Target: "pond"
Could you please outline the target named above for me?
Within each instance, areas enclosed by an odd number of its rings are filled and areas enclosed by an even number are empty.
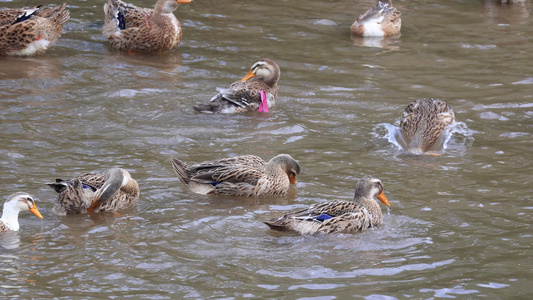
[[[374,299],[481,298],[528,298],[533,296],[532,212],[533,156],[533,67],[531,2],[502,7],[486,1],[394,1],[403,19],[401,37],[381,41],[352,39],[349,30],[354,20],[372,6],[375,1],[223,1],[201,0],[180,6],[175,12],[183,27],[183,40],[176,50],[161,55],[132,54],[111,49],[101,33],[104,1],[68,1],[71,16],[59,41],[42,56],[0,58],[0,173],[4,197],[21,190],[35,196],[43,221],[28,213],[20,213],[21,231],[0,236],[1,296],[8,298],[132,298],[169,299],[192,298]],[[302,171],[287,197],[243,198],[195,195],[180,183],[169,160],[175,157],[191,163],[250,153],[266,159],[285,152],[299,161]],[[321,202],[337,199],[352,200],[356,182],[366,174],[381,179],[391,208],[382,205],[384,224],[363,233],[303,236],[272,231],[262,221]],[[44,184],[58,178],[68,179],[86,172],[101,171],[113,167],[125,167],[140,184],[141,196],[137,207],[115,214],[56,216],[52,211],[56,193]],[[388,127],[397,125],[403,110],[412,100],[429,97],[445,100],[453,109],[460,128],[453,133],[442,156],[408,155],[388,140]],[[272,58],[281,68],[278,99],[270,112],[229,115],[197,114],[192,106],[210,100],[217,90],[243,77],[257,58]],[[40,1],[4,1],[3,6],[38,5]],[[135,0],[136,5],[150,7],[155,1]]]

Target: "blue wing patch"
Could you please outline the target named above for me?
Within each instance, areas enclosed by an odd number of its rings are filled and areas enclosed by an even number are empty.
[[[323,222],[324,221],[332,218],[332,216],[326,214],[322,214],[318,216],[314,219],[321,222]]]
[[[125,17],[122,12],[119,11],[117,14],[118,27],[122,30],[126,29],[125,18]]]

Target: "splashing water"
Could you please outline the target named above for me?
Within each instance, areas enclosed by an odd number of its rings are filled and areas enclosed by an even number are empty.
[[[446,128],[436,142],[431,148],[428,152],[437,153],[441,153],[449,147],[452,136],[463,136],[464,138],[462,144],[464,145],[467,140],[472,140],[472,137],[475,132],[467,127],[467,125],[463,122],[455,122]],[[389,143],[393,144],[397,149],[406,151],[413,152],[409,150],[408,144],[401,129],[394,125],[387,123],[381,123],[376,126],[376,128],[383,127],[388,131],[383,137],[383,138],[387,139]]]

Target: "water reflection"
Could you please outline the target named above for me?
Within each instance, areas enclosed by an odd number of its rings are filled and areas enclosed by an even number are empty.
[[[166,72],[174,73],[178,72],[182,65],[182,55],[178,50],[161,53],[147,53],[124,51],[115,49],[105,45],[105,58],[113,63],[121,62],[133,66],[137,66],[137,65],[155,68],[161,71]]]
[[[366,47],[382,48],[390,50],[400,50],[400,45],[399,47],[400,41],[399,36],[396,38],[374,37],[360,37],[351,35],[351,38],[355,46]]]
[[[530,14],[531,4],[529,0],[483,0],[484,15],[492,22],[499,24],[511,24],[516,23],[521,24],[525,24]]]
[[[18,248],[20,245],[20,236],[19,231],[9,231],[2,233],[0,236],[0,247],[9,250]]]
[[[16,57],[10,56],[0,57],[0,77],[2,80],[25,79],[48,79],[59,78],[61,74],[61,63],[59,59],[49,57],[45,55],[41,55],[33,57]]]
[[[531,5],[493,6],[484,15],[482,1],[396,1],[404,13],[405,29],[400,39],[389,39],[400,51],[355,45],[349,37],[349,28],[357,14],[375,4],[376,0],[327,2],[321,1],[258,1],[243,6],[236,2],[204,0],[183,12],[184,42],[168,55],[140,56],[110,51],[101,33],[102,5],[88,1],[70,0],[73,16],[62,39],[43,56],[31,58],[0,58],[0,107],[0,173],[6,190],[30,189],[41,200],[44,220],[29,218],[20,232],[5,238],[0,250],[3,277],[0,294],[6,298],[60,297],[97,298],[284,298],[328,297],[342,299],[358,297],[427,299],[438,295],[461,298],[479,296],[506,299],[531,290],[531,217],[532,151],[533,85],[531,40],[533,19],[519,11]],[[301,178],[288,197],[253,199],[206,197],[188,192],[173,174],[169,156],[195,161],[248,153],[269,157],[282,153],[292,154],[302,165]],[[334,199],[350,200],[355,177],[368,173],[382,178],[392,204],[381,226],[359,235],[304,236],[277,234],[260,222],[276,215]],[[52,212],[54,192],[44,185],[55,174],[75,174],[119,165],[134,170],[142,189],[137,209],[112,215],[56,217]],[[242,64],[266,56],[278,57],[285,75],[281,77],[279,99],[272,113],[206,116],[195,114],[192,105],[209,100],[217,87],[239,79]],[[401,148],[396,120],[407,101],[429,95],[451,100],[459,121],[443,142],[443,156],[412,155]],[[147,0],[137,0],[136,4],[148,6]]]

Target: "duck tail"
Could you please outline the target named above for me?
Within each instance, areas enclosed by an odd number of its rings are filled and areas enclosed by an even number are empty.
[[[70,16],[70,13],[68,9],[66,9],[66,3],[61,4],[61,5],[48,8],[42,8],[37,11],[36,11],[35,15],[45,18],[49,19],[54,23],[61,26],[65,23],[66,23]]]
[[[212,103],[208,103],[206,104],[200,104],[193,106],[194,110],[201,113],[216,113],[220,111],[219,106]]]
[[[51,183],[47,183],[47,185],[51,187],[53,189],[58,193],[61,193],[64,189],[68,188],[68,183],[64,181],[61,179],[55,179],[55,182]]]
[[[66,9],[66,3],[63,3],[63,4],[54,8],[52,13],[53,19],[55,23],[61,26],[65,23],[67,22],[70,17],[70,13],[68,9]]]
[[[187,173],[188,165],[184,162],[176,158],[171,157],[172,163],[172,165],[175,172],[183,184],[188,185],[190,181],[190,179]]]
[[[262,222],[264,223],[270,227],[270,229],[276,230],[279,231],[287,231],[289,230],[285,227],[279,224],[273,220],[268,220],[270,221],[266,221]]]

